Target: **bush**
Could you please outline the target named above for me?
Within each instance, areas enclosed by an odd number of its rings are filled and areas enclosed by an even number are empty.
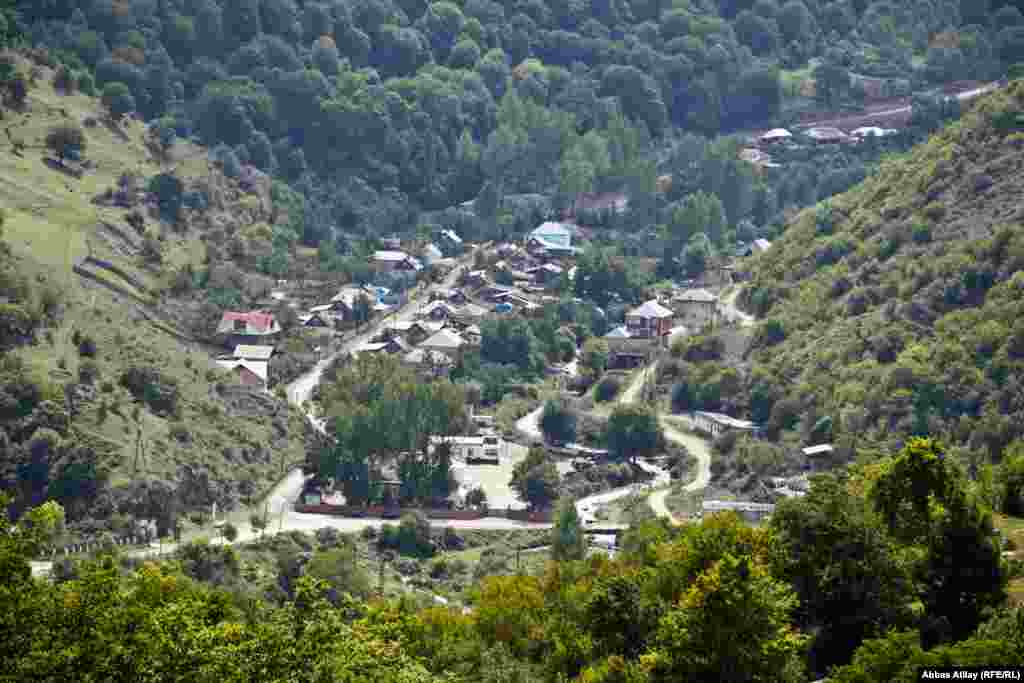
[[[71,71],[66,65],[62,65],[57,70],[54,76],[53,83],[55,90],[67,94],[73,94],[76,88],[77,83]]]
[[[100,370],[98,364],[91,360],[87,360],[80,365],[78,372],[79,383],[92,386],[100,374]]]
[[[84,131],[78,126],[74,124],[60,124],[52,127],[46,135],[46,144],[61,161],[83,153],[87,144]]]
[[[120,382],[133,396],[137,400],[142,401],[155,413],[159,415],[173,415],[177,413],[179,393],[176,383],[173,379],[162,376],[160,372],[154,368],[146,367],[131,367],[123,372]]]
[[[598,385],[595,390],[595,400],[598,402],[607,402],[613,400],[618,394],[621,388],[621,384],[620,380],[614,377],[605,377]]]
[[[88,358],[94,358],[97,353],[97,347],[95,342],[90,336],[80,336],[77,342],[78,351],[80,356]]]
[[[81,72],[78,76],[77,87],[82,93],[88,96],[95,96],[96,92],[95,87],[95,82],[91,74],[87,72]]]

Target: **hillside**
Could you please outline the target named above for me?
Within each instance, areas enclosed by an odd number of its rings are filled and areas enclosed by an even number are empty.
[[[230,221],[237,227],[269,213],[269,195],[240,193],[234,183],[207,168],[207,150],[185,143],[177,144],[169,160],[153,160],[143,125],[137,122],[110,123],[94,97],[56,94],[51,84],[52,72],[39,69],[21,110],[5,110],[3,124],[13,145],[0,150],[0,202],[4,206],[2,275],[0,282],[4,319],[2,384],[4,395],[2,488],[18,494],[15,510],[49,496],[63,502],[73,522],[91,518],[102,528],[118,531],[112,513],[129,513],[168,524],[173,516],[217,502],[222,507],[244,501],[266,489],[288,464],[303,460],[304,421],[282,401],[225,385],[205,346],[191,336],[198,300],[173,285],[174,275],[184,268],[203,274],[212,265],[240,270],[228,260],[208,264],[210,225]],[[160,219],[156,197],[143,188],[171,165],[187,190],[204,183],[214,186],[212,209],[184,212],[176,225]],[[42,144],[50,130],[62,124],[79,124],[87,140],[79,162],[68,162],[62,171]],[[127,177],[137,190],[124,192]],[[112,190],[117,202],[103,200]]]
[[[1024,433],[1024,404],[1020,390],[1024,367],[1024,273],[1024,208],[1021,204],[1024,126],[1024,83],[1014,81],[1007,90],[982,98],[964,117],[906,155],[886,161],[877,174],[849,192],[798,215],[771,249],[750,264],[751,278],[739,298],[742,305],[761,319],[749,351],[745,380],[734,398],[741,410],[767,421],[773,437],[803,441],[834,438],[845,447],[892,446],[910,435],[929,433],[960,447],[973,465],[999,456],[1006,445]]]

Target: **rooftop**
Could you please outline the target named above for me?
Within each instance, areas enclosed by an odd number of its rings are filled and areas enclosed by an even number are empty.
[[[243,368],[251,372],[261,379],[264,383],[268,381],[268,363],[264,361],[258,361],[242,359],[231,359],[229,360],[215,360],[216,364],[223,369],[233,372],[239,368]]]
[[[756,429],[757,425],[751,421],[734,418],[728,415],[722,413],[703,411],[697,411],[695,414],[723,425],[739,429]]]
[[[811,456],[824,454],[833,452],[834,448],[831,444],[822,444],[819,445],[803,448],[802,453],[806,456]]]
[[[464,345],[465,341],[457,334],[447,329],[441,329],[426,340],[422,342],[421,347],[426,348],[432,348],[457,349]]]
[[[240,359],[264,361],[269,360],[273,354],[275,349],[273,346],[257,345],[237,345],[234,350],[234,357]]]
[[[672,311],[663,306],[656,300],[653,299],[630,311],[627,315],[629,317],[652,318],[668,318],[674,315]]]
[[[402,251],[380,250],[375,252],[374,253],[372,258],[376,261],[403,261],[411,258],[408,254]]]
[[[702,288],[690,289],[684,291],[675,297],[678,301],[702,303],[713,303],[717,301],[718,297],[707,290]]]

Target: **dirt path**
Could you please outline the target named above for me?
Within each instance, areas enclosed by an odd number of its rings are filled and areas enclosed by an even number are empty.
[[[854,128],[867,125],[872,121],[878,119],[891,119],[895,117],[908,117],[912,112],[912,105],[905,105],[900,107],[887,108],[851,115],[803,123],[794,127],[798,129],[803,129],[819,127]],[[998,83],[991,83],[946,96],[954,97],[961,102],[965,102],[990,92],[998,88]]]
[[[755,321],[754,317],[740,310],[736,305],[736,301],[742,287],[736,285],[720,301],[721,307],[725,318],[731,321],[735,320],[739,322],[741,327],[750,327],[754,325]]]

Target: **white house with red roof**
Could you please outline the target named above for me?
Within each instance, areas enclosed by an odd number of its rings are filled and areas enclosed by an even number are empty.
[[[254,342],[266,340],[282,332],[281,328],[274,315],[268,311],[237,312],[233,311],[225,311],[216,331],[217,335],[227,335],[226,345],[233,349],[240,344],[253,344]]]

